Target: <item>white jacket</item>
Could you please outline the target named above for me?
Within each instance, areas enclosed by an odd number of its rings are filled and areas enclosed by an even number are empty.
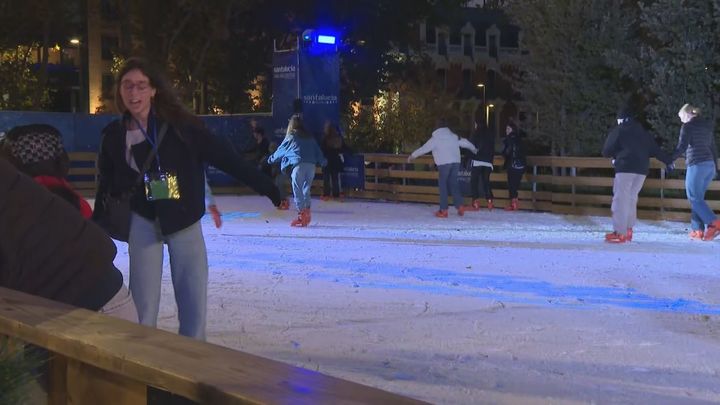
[[[443,127],[433,131],[431,138],[422,146],[410,154],[412,159],[414,159],[431,151],[436,165],[441,165],[455,163],[460,163],[461,159],[460,152],[460,148],[470,149],[474,154],[478,151],[471,142],[464,138],[460,138],[447,127]]]

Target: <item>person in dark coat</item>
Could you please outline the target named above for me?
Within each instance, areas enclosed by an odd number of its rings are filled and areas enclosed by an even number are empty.
[[[70,168],[69,157],[63,146],[61,133],[55,127],[45,124],[32,124],[13,127],[2,140],[1,153],[22,172],[32,177],[37,182],[43,185],[81,211],[82,215],[87,219],[92,215],[92,209],[85,199],[76,192],[66,179]]]
[[[671,157],[658,146],[653,136],[649,133],[636,121],[632,117],[629,108],[623,108],[618,112],[617,119],[618,125],[609,133],[602,151],[603,157],[612,158],[615,170],[615,175],[613,183],[613,198],[611,207],[613,224],[613,232],[606,234],[605,241],[612,243],[623,243],[633,240],[633,228],[637,219],[637,208],[638,196],[649,170],[649,159],[655,157],[669,165]]]
[[[700,116],[700,109],[689,104],[685,104],[679,111],[678,116],[683,124],[680,130],[678,144],[672,155],[673,161],[684,154],[686,159],[686,177],[685,181],[687,198],[691,206],[691,231],[690,235],[691,239],[710,241],[720,235],[720,221],[705,200],[706,191],[718,171],[718,150],[715,142],[714,127],[712,122]]]
[[[344,143],[342,138],[335,125],[328,121],[325,123],[323,137],[321,143],[321,149],[327,161],[327,165],[323,169],[323,193],[321,197],[322,200],[339,199],[341,191],[340,182],[340,175],[344,169],[344,160],[343,156],[344,148]]]
[[[128,320],[137,322],[137,313],[128,289],[124,286],[122,273],[112,264],[116,254],[116,246],[101,228],[83,218],[79,210],[20,171],[7,160],[0,156],[0,251],[0,286]]]
[[[478,150],[471,158],[471,180],[472,209],[477,211],[481,208],[480,195],[480,191],[482,188],[482,196],[487,202],[487,207],[490,211],[494,208],[493,201],[494,197],[490,180],[490,176],[493,170],[493,163],[495,144],[495,134],[486,125],[484,120],[480,119],[475,122],[474,134],[471,141]]]
[[[123,117],[109,124],[104,130],[98,159],[99,181],[95,204],[95,218],[102,218],[106,193],[119,194],[134,190],[130,203],[132,211],[128,244],[130,267],[130,287],[137,306],[140,324],[156,327],[159,308],[163,262],[163,245],[167,244],[178,312],[179,334],[205,340],[208,271],[207,254],[200,221],[205,212],[205,165],[208,163],[238,179],[261,195],[267,196],[277,207],[280,203],[279,191],[271,179],[243,160],[230,145],[207,130],[202,121],[183,106],[161,71],[142,58],[128,58],[120,69],[116,82],[116,103]],[[145,162],[153,149],[156,154],[147,170],[140,174]],[[145,179],[144,184],[136,183],[141,176]]]
[[[253,140],[251,146],[244,152],[249,156],[249,160],[257,165],[258,170],[263,171],[266,175],[270,176],[270,169],[266,162],[267,158],[269,155],[269,141],[265,136],[264,128],[260,126],[256,126],[252,128]]]
[[[503,141],[504,147],[502,153],[504,160],[504,167],[507,172],[507,180],[509,195],[511,201],[509,205],[505,207],[505,211],[515,211],[519,209],[518,194],[519,186],[526,169],[526,154],[524,144],[521,138],[523,137],[517,126],[514,122],[509,122],[506,126],[506,135]]]

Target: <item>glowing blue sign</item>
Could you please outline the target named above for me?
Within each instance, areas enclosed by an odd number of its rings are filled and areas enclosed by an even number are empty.
[[[318,35],[317,38],[317,42],[321,44],[325,44],[334,45],[336,44],[336,38],[335,36],[327,35]]]

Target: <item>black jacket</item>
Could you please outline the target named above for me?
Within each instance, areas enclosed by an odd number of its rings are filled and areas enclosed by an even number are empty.
[[[524,145],[521,139],[524,135],[513,132],[509,133],[503,140],[504,147],[503,148],[502,154],[505,160],[504,165],[505,169],[511,168],[516,169],[524,169],[526,165],[526,153]]]
[[[615,159],[614,165],[616,173],[632,173],[636,174],[647,175],[649,171],[649,159],[654,156],[666,164],[671,161],[670,156],[660,148],[650,133],[649,133],[637,122],[633,120],[629,120],[615,127],[609,134],[602,151],[604,157]]]
[[[324,169],[331,172],[342,172],[344,168],[343,158],[341,156],[346,150],[345,144],[340,135],[335,135],[335,139],[328,137],[323,137],[321,147],[324,156],[327,161],[327,164]]]
[[[681,126],[678,144],[672,155],[673,161],[684,153],[686,158],[686,163],[688,166],[707,161],[712,161],[717,163],[718,153],[715,141],[714,130],[712,122],[708,120],[698,117],[696,117]]]
[[[474,160],[491,163],[492,165],[495,151],[495,136],[493,132],[488,129],[477,129],[473,135],[472,142],[478,150],[477,154],[472,155],[472,160]]]
[[[200,129],[189,126],[178,129],[170,125],[159,147],[161,170],[177,173],[181,199],[170,200],[147,201],[142,184],[137,184],[138,174],[128,164],[125,156],[126,146],[126,126],[124,120],[115,120],[104,129],[98,161],[99,181],[95,204],[94,216],[98,217],[102,215],[104,209],[103,202],[106,193],[117,194],[136,188],[131,203],[131,210],[150,220],[158,218],[163,235],[167,235],[184,229],[198,221],[205,213],[204,179],[206,162],[231,175],[250,187],[258,193],[271,199],[275,207],[281,203],[279,191],[271,179],[246,162],[225,142],[205,129]],[[132,154],[137,165],[140,169],[153,148],[146,140],[132,147]],[[154,171],[157,166],[157,156],[151,165]],[[157,122],[157,128],[161,128],[163,122]]]
[[[76,208],[38,184],[31,178],[21,173],[5,159],[0,160],[0,286],[20,291],[95,311],[100,310],[120,289],[123,282],[122,273],[112,265],[116,254],[116,247],[104,231],[91,222],[84,219]]]

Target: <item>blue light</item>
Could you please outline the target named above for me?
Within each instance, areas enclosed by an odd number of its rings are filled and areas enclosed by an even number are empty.
[[[325,44],[334,45],[336,44],[336,38],[335,36],[327,35],[318,35],[317,38],[317,42],[321,44]]]

